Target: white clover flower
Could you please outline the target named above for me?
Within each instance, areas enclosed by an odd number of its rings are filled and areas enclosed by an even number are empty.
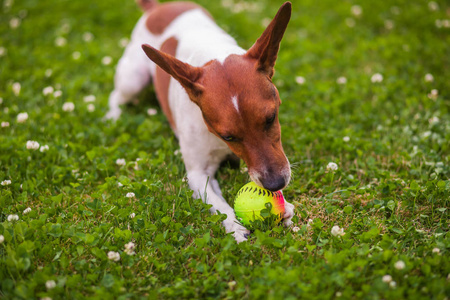
[[[128,255],[132,256],[135,255],[135,251],[133,250],[132,250],[127,249],[123,251]]]
[[[48,145],[44,145],[40,147],[40,152],[43,152],[41,153],[48,151],[49,150],[49,146]]]
[[[430,11],[435,11],[439,10],[439,6],[435,1],[431,1],[428,3],[428,7]]]
[[[94,112],[95,110],[95,105],[91,103],[89,105],[88,103],[87,110],[90,112]]]
[[[54,88],[51,86],[47,86],[49,87],[45,87],[43,90],[43,95],[46,96],[53,93],[54,92]]]
[[[83,101],[87,103],[92,102],[94,102],[96,100],[96,96],[94,95],[88,95],[84,97],[83,100]]]
[[[343,139],[344,142],[349,142],[350,141],[350,137],[348,136],[344,136]]]
[[[116,160],[116,164],[120,166],[122,166],[126,165],[126,163],[125,159],[121,158],[120,158]]]
[[[118,182],[118,187],[123,187],[123,184],[120,182]]]
[[[438,248],[433,248],[432,251],[432,253],[439,254],[440,253],[440,249]]]
[[[15,214],[11,214],[13,215],[8,215],[7,220],[10,222],[14,221],[18,221],[19,220],[19,216]]]
[[[132,242],[130,242],[124,245],[125,249],[124,252],[129,255],[130,255],[130,256],[135,254],[134,250],[135,248],[135,244]]]
[[[76,60],[80,59],[81,55],[82,54],[78,51],[76,51],[72,53],[72,57],[75,61]]]
[[[10,27],[13,29],[15,29],[19,27],[21,23],[21,20],[18,18],[12,18],[9,23]]]
[[[125,37],[123,39],[122,37],[119,41],[119,45],[121,48],[125,48],[129,43],[129,39]]]
[[[33,141],[29,140],[26,144],[26,148],[30,150],[35,150],[39,149],[40,146],[38,142],[37,141]]]
[[[339,292],[336,292],[335,296],[338,298],[342,296],[342,292],[338,291]]]
[[[402,270],[404,269],[406,265],[405,264],[402,260],[397,261],[394,265],[394,267],[398,270]]]
[[[439,123],[440,119],[436,116],[433,116],[433,117],[429,119],[429,123],[432,125],[434,125],[438,123]]]
[[[297,226],[294,226],[292,229],[292,231],[296,233],[297,232],[301,229]]]
[[[356,24],[355,20],[352,18],[346,18],[345,21],[346,25],[350,28],[353,28]]]
[[[423,133],[422,132],[422,136],[423,138],[427,138],[432,135],[432,132],[431,131],[427,131]]]
[[[53,95],[55,98],[59,98],[62,94],[62,91],[60,90],[58,90],[54,92]]]
[[[9,127],[10,125],[10,123],[8,122],[2,122],[1,125],[2,128]]]
[[[107,255],[108,259],[116,262],[120,260],[120,254],[118,252],[110,251],[109,251]]]
[[[153,108],[151,108],[147,110],[147,114],[150,116],[153,116],[157,114],[157,110]]]
[[[230,8],[234,5],[233,0],[222,0],[221,3],[222,6],[226,8]]]
[[[353,15],[357,17],[361,16],[363,11],[362,10],[361,6],[357,5],[353,5],[351,8],[351,12]]]
[[[391,20],[385,20],[384,24],[386,29],[390,30],[394,28],[394,22]]]
[[[132,249],[132,251],[135,247],[135,244],[132,242],[130,242],[124,245],[125,249]]]
[[[56,287],[56,284],[54,280],[50,280],[46,281],[45,285],[47,289],[52,289]]]
[[[82,38],[85,42],[89,42],[93,40],[94,37],[92,33],[90,32],[85,32],[82,37]]]
[[[35,150],[39,149],[40,146],[38,142],[37,141],[33,141],[29,140],[26,144],[26,148],[30,150]]]
[[[341,236],[345,235],[344,229],[339,227],[340,226],[334,225],[336,226],[333,226],[331,230],[331,234],[334,236]]]
[[[126,197],[129,198],[134,198],[135,196],[136,195],[132,192],[130,192],[126,194]]]
[[[0,244],[2,244],[3,243],[5,239],[3,235],[0,235]]]
[[[53,72],[52,69],[46,69],[44,74],[47,78],[51,76]]]
[[[5,180],[1,182],[2,187],[3,186],[6,186],[11,184],[11,180]]]
[[[442,26],[445,28],[450,28],[450,21],[449,19],[445,19],[443,20],[442,21]]]
[[[135,218],[135,213],[132,213],[128,216],[132,219]]]
[[[314,221],[312,219],[308,219],[307,222],[306,227],[309,228],[311,227],[311,223]]]
[[[424,76],[425,83],[426,82],[433,82],[434,80],[434,76],[432,74],[428,73]]]
[[[386,283],[390,283],[392,280],[392,276],[390,275],[385,275],[382,277],[382,281]]]
[[[268,26],[271,22],[272,20],[269,18],[263,18],[261,22],[261,24],[264,28],[267,27],[268,27]]]
[[[236,285],[237,284],[236,281],[232,281],[228,282],[228,285],[230,289],[233,289]]]
[[[17,116],[17,122],[22,123],[24,123],[28,118],[28,114],[25,112],[21,113],[20,112]]]
[[[32,209],[29,207],[27,208],[23,211],[23,214],[29,214],[27,213],[31,212]]]
[[[110,65],[112,62],[112,58],[110,56],[106,56],[104,57],[103,57],[101,62],[102,62],[103,65]]]
[[[338,77],[336,81],[338,83],[336,84],[345,85],[347,82],[347,78],[343,76],[339,77]]]
[[[75,108],[75,106],[73,102],[65,102],[62,107],[62,110],[68,112],[72,112]]]
[[[335,163],[334,162],[330,162],[330,164],[329,162],[326,168],[329,171],[334,171],[338,170],[338,165]]]
[[[372,75],[371,80],[372,83],[378,83],[383,81],[383,75],[379,73],[376,73]]]
[[[18,82],[16,82],[12,84],[12,90],[15,96],[19,96],[21,89],[21,84]]]
[[[434,100],[436,100],[438,96],[439,93],[437,89],[432,89],[430,93],[428,94],[428,98]]]
[[[302,76],[297,76],[295,79],[296,83],[300,85],[303,85],[305,82],[306,81],[304,77]]]
[[[4,56],[7,52],[6,48],[4,47],[0,47],[0,57]]]
[[[55,45],[58,47],[63,47],[67,44],[67,40],[63,37],[57,37],[55,40]]]
[[[390,287],[392,288],[396,288],[397,284],[395,281],[391,281],[389,284]]]

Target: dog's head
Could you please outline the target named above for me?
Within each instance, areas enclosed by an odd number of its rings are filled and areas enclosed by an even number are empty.
[[[275,17],[255,44],[243,55],[230,55],[222,63],[215,60],[208,63],[202,67],[194,67],[147,45],[143,45],[144,50],[149,58],[178,81],[186,90],[191,100],[199,106],[202,112],[204,120],[210,132],[224,140],[232,151],[246,162],[251,179],[260,186],[273,191],[282,190],[290,181],[290,165],[284,153],[281,142],[281,131],[278,118],[278,109],[281,102],[278,91],[272,82],[275,64],[280,44],[291,15],[291,4],[287,1],[279,10]]]

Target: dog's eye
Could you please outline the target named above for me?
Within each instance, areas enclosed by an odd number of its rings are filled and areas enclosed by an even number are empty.
[[[222,136],[222,139],[228,142],[231,142],[235,140],[236,139],[232,136]]]
[[[273,114],[273,115],[266,119],[266,128],[269,128],[273,123],[276,117],[276,113]]]

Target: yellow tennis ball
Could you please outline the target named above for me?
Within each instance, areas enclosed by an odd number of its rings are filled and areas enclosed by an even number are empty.
[[[281,216],[276,220],[276,224],[281,220],[285,210],[285,201],[281,191],[273,192],[260,187],[253,182],[250,182],[242,187],[238,192],[235,200],[234,207],[237,218],[244,225],[249,225],[251,221],[258,219],[261,220],[265,219],[260,215],[260,211],[266,208],[265,203],[271,203],[272,205],[271,213]]]

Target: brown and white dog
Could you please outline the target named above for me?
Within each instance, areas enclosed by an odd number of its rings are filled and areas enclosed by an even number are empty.
[[[283,189],[290,181],[290,165],[282,149],[278,110],[281,101],[278,92],[271,80],[280,44],[291,15],[291,3],[287,2],[282,5],[275,17],[255,44],[247,51],[239,47],[234,39],[223,31],[203,8],[191,2],[171,2],[160,4],[153,0],[138,0],[145,13],[134,28],[131,40],[118,64],[115,77],[115,87],[109,98],[109,111],[106,118],[117,119],[121,113],[119,105],[129,102],[152,81],[161,107],[178,139],[186,168],[189,185],[194,192],[194,197],[200,197],[207,203],[212,205],[211,212],[220,211],[228,216],[223,223],[227,232],[232,232],[238,242],[246,240],[249,231],[237,222],[234,211],[225,200],[214,176],[221,162],[233,154],[244,160],[251,178],[256,184],[272,191]],[[294,206],[286,201],[286,212],[283,217],[285,226],[289,226],[294,213]]]

